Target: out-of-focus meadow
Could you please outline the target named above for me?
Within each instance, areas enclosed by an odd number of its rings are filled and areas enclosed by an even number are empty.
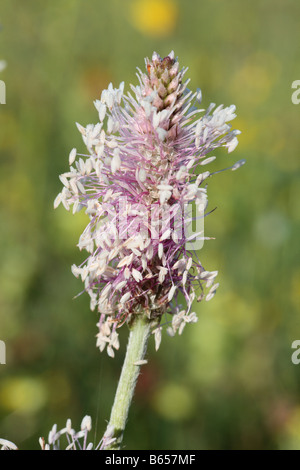
[[[12,440],[22,449],[38,449],[38,436],[46,436],[55,421],[61,428],[70,416],[77,428],[84,414],[92,415],[95,439],[102,436],[110,411],[125,349],[127,333],[123,327],[121,349],[113,360],[95,348],[97,314],[89,310],[88,295],[73,299],[83,286],[72,274],[69,266],[85,258],[75,245],[86,222],[85,214],[70,215],[62,207],[53,211],[53,200],[62,187],[57,175],[67,170],[69,150],[74,147],[85,150],[74,121],[85,124],[98,122],[93,102],[110,81],[117,85],[124,80],[128,91],[130,82],[136,84],[135,67],[144,68],[144,58],[155,50],[165,57],[173,48],[182,66],[189,66],[190,89],[202,88],[204,107],[212,103],[236,104],[238,116],[232,125],[242,131],[239,145],[233,155],[221,150],[209,170],[221,169],[245,157],[248,163],[236,172],[227,171],[213,177],[208,186],[209,208],[218,207],[205,221],[205,234],[217,239],[206,242],[199,255],[206,269],[219,271],[220,288],[214,300],[195,305],[199,320],[196,325],[188,325],[180,337],[170,338],[165,334],[159,351],[155,352],[152,338],[148,356],[149,362],[140,376],[124,440],[125,449],[300,449],[300,367],[291,362],[291,341],[300,339],[299,186],[300,107],[291,103],[292,82],[300,78],[300,3],[296,0],[237,1],[143,0],[26,0],[2,0],[0,8],[0,59],[7,60],[7,69],[0,74],[7,87],[6,104],[0,106],[1,203],[0,248],[0,339],[7,343],[7,365],[0,365],[0,436]]]

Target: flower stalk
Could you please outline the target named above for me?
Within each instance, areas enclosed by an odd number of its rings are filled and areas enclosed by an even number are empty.
[[[90,220],[80,237],[78,247],[89,254],[79,266],[72,265],[72,273],[84,283],[84,290],[90,297],[90,308],[99,312],[97,347],[113,358],[119,347],[118,329],[126,323],[130,330],[126,355],[109,422],[103,441],[105,449],[120,449],[124,431],[140,368],[143,363],[149,335],[154,333],[155,347],[159,349],[163,326],[167,324],[167,333],[173,337],[177,331],[180,335],[187,323],[197,323],[197,315],[192,309],[193,301],[212,300],[219,285],[215,280],[218,271],[208,271],[202,264],[196,252],[209,237],[204,236],[204,225],[193,227],[192,221],[203,221],[208,205],[207,182],[217,171],[206,170],[206,166],[217,158],[210,154],[222,146],[231,152],[236,148],[240,131],[232,128],[230,122],[236,117],[234,104],[227,107],[211,103],[207,109],[198,109],[202,99],[201,91],[191,92],[187,87],[189,80],[184,79],[187,69],[180,69],[178,60],[173,51],[163,59],[155,51],[150,59],[145,60],[145,71],[138,70],[138,85],[125,94],[123,81],[117,89],[111,83],[94,103],[99,115],[98,123],[85,126],[76,124],[88,151],[84,155],[73,148],[69,155],[69,171],[59,176],[64,187],[53,202],[55,208],[61,204],[73,214],[83,209]],[[243,164],[242,160],[227,168],[235,170]],[[196,209],[196,216],[192,215],[191,207]],[[193,240],[201,242],[196,246]]]
[[[106,448],[106,450],[119,450],[121,445],[130,407],[141,366],[145,363],[144,358],[146,353],[148,340],[150,333],[150,322],[146,315],[136,315],[131,325],[126,354],[119,381],[112,409],[108,428],[112,437],[115,438]]]
[[[177,331],[180,335],[187,323],[197,323],[197,315],[192,310],[193,301],[212,300],[219,285],[215,281],[218,271],[208,271],[201,263],[196,252],[209,237],[204,237],[204,225],[191,232],[192,221],[202,220],[207,214],[207,180],[222,170],[211,172],[202,168],[217,158],[209,154],[222,146],[230,153],[236,148],[240,131],[232,128],[230,122],[236,117],[234,104],[227,107],[211,103],[207,109],[199,109],[202,97],[200,89],[193,93],[187,87],[189,80],[183,81],[187,68],[180,69],[178,60],[173,51],[163,59],[155,51],[150,59],[145,60],[146,72],[138,71],[139,86],[131,86],[131,92],[124,93],[124,81],[115,89],[111,83],[94,103],[99,115],[98,124],[77,125],[87,150],[86,154],[78,153],[75,147],[69,153],[69,170],[59,176],[64,187],[54,200],[55,209],[61,204],[69,211],[72,207],[73,215],[83,209],[90,220],[79,239],[78,248],[88,252],[87,258],[79,265],[72,265],[72,273],[84,283],[84,291],[89,294],[91,311],[97,309],[99,315],[97,341],[97,347],[113,358],[119,347],[118,328],[127,323],[130,331],[126,354],[106,432],[96,448],[110,450],[120,450],[127,419],[141,365],[143,365],[150,333],[154,333],[155,349],[159,349],[163,325],[167,325],[167,333],[173,337]],[[57,431],[56,424],[49,433],[48,444],[43,438],[40,442],[42,449],[60,449],[60,436],[68,437],[68,449],[92,449],[93,443],[87,444],[87,435],[91,428],[91,418],[84,417],[80,431],[76,433],[68,419],[65,429]],[[15,448],[15,444],[0,439],[0,447]],[[241,160],[225,169],[236,170],[246,162]],[[185,208],[194,206],[197,211],[196,218]],[[199,247],[192,244],[194,240],[201,242]]]

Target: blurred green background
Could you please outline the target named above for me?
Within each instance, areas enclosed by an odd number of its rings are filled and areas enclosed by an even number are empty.
[[[196,325],[188,325],[182,336],[173,338],[164,335],[160,350],[155,353],[152,339],[148,353],[149,364],[142,369],[124,440],[125,449],[300,449],[300,367],[291,363],[291,341],[300,338],[299,183],[300,107],[291,103],[292,82],[300,78],[300,4],[298,0],[227,1],[155,0],[26,0],[0,0],[0,58],[8,62],[0,77],[7,86],[7,104],[0,106],[0,147],[1,163],[0,186],[0,337],[7,345],[7,364],[0,366],[0,436],[12,440],[22,449],[38,449],[38,437],[47,434],[55,421],[61,428],[69,416],[77,428],[84,414],[92,415],[95,440],[101,437],[108,419],[124,354],[127,332],[122,328],[122,346],[114,361],[95,348],[97,314],[89,311],[89,298],[85,295],[73,300],[83,285],[71,274],[70,265],[84,259],[75,245],[86,222],[85,214],[73,216],[63,209],[53,210],[53,201],[61,186],[58,175],[67,170],[69,150],[74,147],[85,149],[74,122],[85,124],[98,122],[93,102],[110,81],[136,84],[135,67],[144,68],[144,58],[155,50],[163,57],[173,49],[182,66],[189,66],[190,89],[202,88],[204,107],[211,102],[237,105],[238,118],[232,124],[242,131],[239,145],[233,155],[221,150],[210,169],[221,169],[244,157],[248,164],[236,172],[227,172],[214,176],[208,185],[209,207],[218,209],[205,220],[206,235],[217,237],[205,244],[199,255],[206,269],[219,271],[220,288],[214,300],[194,306],[200,318]]]

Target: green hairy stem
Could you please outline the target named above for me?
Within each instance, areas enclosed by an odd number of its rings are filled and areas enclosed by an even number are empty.
[[[132,324],[130,330],[126,354],[119,381],[112,409],[108,428],[113,429],[113,436],[116,440],[107,446],[105,450],[119,450],[121,445],[126,424],[130,405],[133,397],[135,388],[141,365],[139,361],[143,361],[146,353],[147,345],[150,332],[150,323],[148,318],[144,315],[137,315]]]

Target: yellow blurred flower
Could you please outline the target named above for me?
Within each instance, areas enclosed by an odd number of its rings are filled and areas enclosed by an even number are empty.
[[[16,411],[19,413],[33,413],[41,409],[45,404],[47,400],[47,394],[44,383],[39,378],[25,377],[18,377],[14,378],[8,378],[2,381],[0,391],[0,396],[1,404],[3,409],[12,412]]]
[[[236,72],[231,81],[231,89],[232,93],[240,103],[247,105],[252,109],[264,102],[269,98],[271,91],[274,86],[279,75],[281,66],[276,57],[263,51],[260,51],[247,57],[241,67]]]
[[[174,1],[170,0],[134,0],[131,5],[130,16],[131,21],[136,28],[146,34],[154,36],[168,36],[174,29],[177,22],[178,12],[178,8]]]
[[[167,383],[158,388],[152,399],[152,406],[158,414],[171,421],[179,421],[190,418],[195,410],[195,398],[191,391],[185,386],[173,383]]]

